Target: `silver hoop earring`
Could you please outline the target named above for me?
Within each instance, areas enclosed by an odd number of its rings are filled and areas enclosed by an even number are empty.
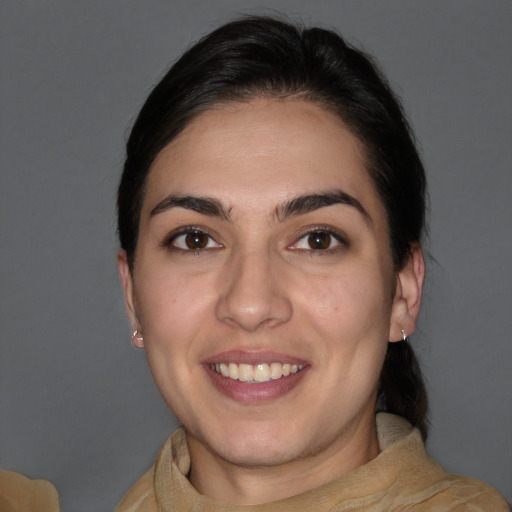
[[[409,341],[408,337],[404,329],[401,330],[402,334],[402,339],[403,337],[402,341],[406,343],[410,342]]]
[[[141,349],[140,347],[136,346],[135,342],[137,341],[141,343],[145,342],[144,341],[144,339],[139,330],[135,330],[132,334],[131,338],[132,344],[133,347],[134,345],[134,348]]]

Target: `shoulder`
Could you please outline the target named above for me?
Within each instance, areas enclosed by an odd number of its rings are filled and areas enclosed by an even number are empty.
[[[503,497],[492,487],[485,483],[473,478],[450,474],[446,474],[445,477],[431,487],[432,496],[429,501],[429,505],[433,507],[437,507],[441,510],[452,511],[493,512],[510,512],[510,507]]]
[[[162,480],[164,480],[164,487],[168,487],[171,473],[171,466],[177,462],[177,451],[185,451],[188,456],[184,431],[181,427],[164,443],[155,462],[152,466],[129,490],[115,509],[115,512],[158,512],[157,494],[162,492]],[[157,488],[160,489],[157,493]]]
[[[510,507],[502,496],[493,487],[473,478],[446,473],[441,466],[427,455],[420,433],[401,418],[388,414],[380,414],[377,417],[379,444],[382,450],[381,454],[376,460],[380,459],[380,469],[393,477],[393,484],[386,494],[386,499],[392,500],[396,510],[403,512],[430,512],[434,511],[453,512],[510,512]]]
[[[155,501],[154,484],[154,465],[133,485],[116,508],[114,512],[157,512],[158,509]]]
[[[427,461],[416,466],[417,471],[413,471],[408,476],[405,495],[409,495],[406,507],[397,510],[420,512],[442,511],[447,512],[510,512],[510,506],[500,494],[491,486],[474,478],[452,474],[447,474],[438,464],[427,457]]]

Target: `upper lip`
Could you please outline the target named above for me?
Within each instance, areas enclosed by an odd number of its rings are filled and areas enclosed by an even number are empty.
[[[308,363],[305,360],[291,355],[273,351],[258,351],[236,350],[229,350],[218,353],[207,358],[203,361],[203,364],[216,364],[225,363],[248,364],[256,365],[257,364],[270,364],[275,362],[285,364],[291,364],[304,365]]]

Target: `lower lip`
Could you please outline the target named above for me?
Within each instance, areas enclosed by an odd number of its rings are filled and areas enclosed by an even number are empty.
[[[309,367],[307,366],[296,373],[288,376],[262,383],[249,383],[236,380],[224,376],[211,369],[209,365],[204,365],[205,370],[212,381],[217,390],[226,396],[237,401],[251,404],[269,402],[277,399],[291,392],[299,383],[305,375]]]

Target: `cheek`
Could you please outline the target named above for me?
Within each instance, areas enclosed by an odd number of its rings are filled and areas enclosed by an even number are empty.
[[[200,279],[196,276],[192,278],[178,272],[171,272],[167,273],[148,273],[140,278],[142,285],[136,289],[136,301],[142,327],[145,336],[152,345],[169,345],[169,349],[176,348],[182,348],[190,339],[194,338],[197,332],[205,322],[206,311],[211,307],[212,294],[208,291],[212,289],[206,276]]]
[[[388,288],[382,275],[375,271],[375,267],[371,266],[365,273],[362,269],[348,268],[341,272],[333,273],[327,276],[317,276],[302,283],[300,290],[296,291],[295,296],[300,305],[301,314],[309,316],[322,331],[326,329],[334,332],[339,332],[340,336],[344,333],[354,335],[358,332],[362,337],[365,333],[384,334],[385,338],[388,332],[392,302]]]
[[[154,381],[168,405],[178,417],[183,415],[183,404],[188,402],[190,383],[197,382],[198,362],[201,346],[199,342],[203,337],[209,323],[207,311],[211,310],[211,294],[207,293],[208,283],[203,279],[191,278],[177,272],[167,274],[161,273],[146,274],[141,280],[142,286],[137,289],[138,310],[140,314],[141,327],[144,334],[146,355]]]
[[[381,273],[364,270],[359,266],[357,272],[355,267],[324,278],[316,277],[294,295],[300,299],[300,305],[296,310],[301,320],[303,331],[308,333],[308,338],[315,340],[315,357],[332,390],[345,389],[342,400],[349,402],[364,402],[375,390],[387,347],[391,308],[391,301],[387,284]]]
[[[380,372],[387,348],[391,302],[385,282],[377,272],[364,272],[359,266],[359,271],[338,272],[325,278],[316,277],[294,295],[302,300],[296,310],[299,314],[301,325],[301,332],[306,333],[309,342],[313,341],[314,354],[313,359],[322,383],[317,390],[329,405],[329,421],[338,424],[345,421],[346,417],[371,404],[377,389]]]

